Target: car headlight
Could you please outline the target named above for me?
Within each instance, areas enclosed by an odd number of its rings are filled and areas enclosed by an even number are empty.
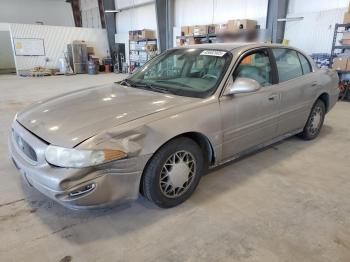
[[[70,167],[77,168],[93,166],[97,165],[111,161],[121,159],[126,157],[127,155],[126,153],[118,150],[84,150],[64,148],[56,146],[49,145],[46,150],[45,153],[46,160],[51,164],[61,167]]]

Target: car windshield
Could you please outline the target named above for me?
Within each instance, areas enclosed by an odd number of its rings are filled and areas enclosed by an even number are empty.
[[[187,49],[176,49],[168,51],[160,55],[149,62],[143,67],[138,70],[130,77],[124,81],[124,84],[135,87],[149,89],[156,91],[170,93],[178,95],[204,98],[210,95],[215,91],[221,80],[227,68],[232,56],[229,52],[218,50],[194,49]]]

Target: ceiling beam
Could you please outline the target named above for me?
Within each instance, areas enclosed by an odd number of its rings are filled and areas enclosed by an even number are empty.
[[[71,4],[73,15],[75,26],[76,27],[82,27],[82,19],[80,7],[80,0],[68,0],[65,2],[70,2]]]

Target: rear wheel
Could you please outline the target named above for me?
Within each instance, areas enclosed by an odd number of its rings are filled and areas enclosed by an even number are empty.
[[[193,193],[199,182],[204,169],[203,168],[203,154],[200,147],[192,139],[182,137],[171,141],[164,145],[161,149],[157,151],[151,159],[144,172],[142,183],[142,191],[145,197],[159,206],[165,208],[176,206],[188,199]]]
[[[311,140],[316,138],[319,134],[322,128],[325,116],[326,110],[324,102],[321,100],[317,100],[312,109],[310,115],[302,133],[299,136],[305,140]]]

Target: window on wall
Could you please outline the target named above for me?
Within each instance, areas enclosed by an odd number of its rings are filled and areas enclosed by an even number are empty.
[[[272,84],[272,79],[270,59],[266,50],[260,50],[256,52],[248,55],[243,58],[238,67],[235,71],[233,76],[234,78],[241,77],[253,79],[257,81],[261,86],[267,86]]]
[[[282,48],[274,48],[272,50],[276,60],[279,78],[279,82],[283,82],[299,77],[303,75],[303,71],[302,68],[297,52],[293,50]]]

